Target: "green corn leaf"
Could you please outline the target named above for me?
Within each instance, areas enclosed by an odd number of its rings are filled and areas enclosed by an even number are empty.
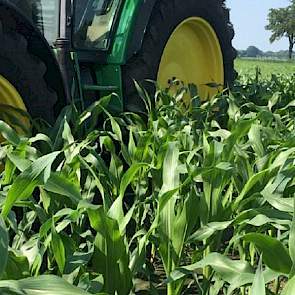
[[[50,175],[51,166],[54,161],[61,152],[55,152],[41,157],[35,161],[23,172],[18,176],[11,187],[9,191],[2,210],[2,217],[6,218],[14,204],[18,200],[24,200],[30,197],[37,186],[46,183]]]
[[[227,162],[220,162],[220,163],[216,165],[216,168],[220,170],[227,171],[229,171],[233,169],[233,167],[231,163]]]
[[[95,119],[96,118],[102,113],[104,112],[104,108],[105,110],[108,106],[112,97],[112,95],[109,95],[102,98],[91,105],[79,116],[79,125],[83,124],[87,119],[91,118]]]
[[[213,222],[199,229],[189,237],[189,242],[193,242],[205,240],[212,236],[215,232],[224,230],[230,226],[234,222],[232,221],[225,221],[223,222]]]
[[[123,176],[120,185],[120,194],[111,207],[108,213],[109,217],[110,217],[116,220],[117,220],[120,225],[124,218],[123,205],[123,198],[126,190],[128,186],[131,182],[135,180],[135,177],[141,168],[143,168],[147,166],[147,164],[141,163],[136,163],[131,166]]]
[[[63,109],[56,120],[55,124],[54,124],[53,128],[50,129],[51,133],[50,131],[51,136],[50,137],[53,143],[53,150],[57,150],[62,148],[63,142],[62,133],[63,135],[64,126],[66,121],[70,121],[69,120],[73,115],[74,109],[73,105],[69,105],[64,108]]]
[[[30,278],[24,279],[17,281],[8,280],[4,281],[0,281],[0,294],[8,290],[10,291],[9,295],[20,295],[18,294],[27,295],[51,295],[55,294],[66,295],[90,295],[90,294],[70,284],[63,279],[52,275],[45,275],[34,278]]]
[[[6,268],[2,279],[8,280],[6,279],[10,279],[15,280],[26,278],[30,275],[30,267],[29,263],[28,258],[18,251],[11,249],[9,252]]]
[[[279,154],[271,165],[270,168],[270,169],[274,169],[278,167],[282,167],[285,163],[290,157],[294,152],[295,154],[295,147],[291,147],[291,148],[283,152],[280,152]]]
[[[130,129],[129,134],[128,150],[129,155],[130,153],[131,158],[135,158],[134,157],[136,153],[136,146],[134,138],[132,129]]]
[[[244,211],[236,217],[234,222],[237,226],[238,225],[245,223],[245,222],[252,225],[257,226],[264,225],[268,223],[280,224],[284,224],[289,225],[292,220],[292,216],[289,213],[270,208],[261,207],[261,208],[250,209]]]
[[[266,235],[255,233],[246,234],[243,239],[254,244],[263,254],[263,260],[266,265],[273,270],[280,273],[289,274],[291,270],[292,266],[292,261],[289,255],[287,250],[282,243],[278,240],[272,237]]]
[[[124,243],[124,238],[120,232],[118,222],[108,216],[104,211],[103,207],[99,207],[98,209],[92,209],[90,208],[87,210],[91,225],[97,232],[94,244],[95,248],[93,259],[95,270],[103,275],[104,279],[104,290],[113,295],[117,290],[118,295],[128,294],[132,286],[132,281],[131,272],[129,268],[129,258],[126,251],[126,247]]]
[[[234,208],[236,209],[247,194],[256,184],[263,180],[265,176],[269,174],[270,170],[268,169],[264,169],[266,170],[261,171],[256,174],[253,175],[247,182],[243,188],[243,189],[239,195],[236,199],[234,203]]]
[[[54,219],[52,219],[51,234],[51,242],[53,254],[57,263],[60,273],[63,274],[64,269],[66,260],[65,253],[65,248],[62,240],[58,233],[57,233],[54,222]]]
[[[266,294],[265,287],[265,281],[262,268],[262,258],[261,256],[258,266],[254,279],[251,290],[251,294],[256,295],[264,295]]]
[[[284,198],[279,194],[267,194],[266,190],[262,190],[261,194],[265,199],[268,203],[276,209],[281,211],[286,212],[292,213],[294,210],[293,198]]]
[[[21,140],[19,136],[17,134],[8,124],[3,121],[0,120],[0,132],[5,139],[12,144],[16,146],[20,144]]]
[[[235,281],[231,283],[228,289],[228,295],[235,294],[234,291],[242,287],[248,285],[253,284],[253,283],[255,279],[255,275],[253,274],[241,274]],[[281,274],[273,271],[271,269],[267,268],[266,268],[265,272],[264,270],[261,276],[263,276],[265,284],[266,284],[270,283],[279,278]],[[251,295],[256,295],[256,293],[254,293]],[[257,295],[260,295],[260,293],[257,293]]]
[[[277,104],[280,98],[281,94],[280,92],[275,92],[270,99],[269,98],[268,105],[269,111],[271,111],[273,107]]]
[[[18,154],[20,153],[18,153],[12,152],[7,154],[8,159],[22,172],[28,168],[32,163],[30,160],[22,158],[24,157]]]
[[[47,143],[51,150],[53,149],[52,141],[51,140],[47,135],[40,133],[38,134],[33,137],[29,138],[29,141],[30,143],[43,142]]]
[[[160,214],[160,227],[159,227],[161,239],[160,248],[160,253],[162,257],[164,264],[166,272],[170,273],[173,268],[173,261],[172,256],[174,251],[172,245],[174,238],[175,206],[176,199],[173,190],[179,187],[179,173],[178,168],[179,154],[179,150],[177,146],[177,143],[173,142],[174,143],[169,143],[163,165],[163,177],[162,175],[163,182],[160,194],[160,198],[167,192],[172,192],[169,196],[165,206]]]
[[[166,205],[170,200],[179,190],[179,188],[176,188],[166,192],[160,197],[159,202],[158,212],[156,213],[160,214],[162,212]]]
[[[8,248],[9,244],[8,235],[7,229],[4,221],[1,215],[0,218],[0,254],[1,252],[0,259],[0,279],[2,275],[6,268],[7,261],[8,257]]]
[[[292,279],[288,281],[281,294],[282,295],[294,295],[295,293],[295,277],[292,278]]]
[[[289,241],[289,250],[290,256],[292,260],[292,269],[289,275],[290,280],[295,274],[295,209],[293,213],[293,218],[290,226]],[[294,197],[294,209],[295,207],[295,195]]]
[[[120,142],[123,142],[122,133],[120,126],[115,119],[111,116],[109,116],[110,118],[112,129],[117,138]]]
[[[76,213],[78,212],[68,208],[66,208],[57,212],[54,216],[54,221],[57,222],[63,217],[65,217],[65,218],[62,223],[60,221],[56,227],[56,231],[58,232],[62,231],[65,224],[67,224],[73,220],[75,215],[79,213]],[[39,233],[39,237],[42,238],[47,235],[47,232],[51,229],[52,225],[52,219],[49,219],[45,222],[44,222],[40,228]],[[83,207],[84,203],[86,207],[86,203],[83,202]]]
[[[179,185],[179,173],[178,169],[179,151],[176,141],[171,143],[169,143],[166,155],[164,160],[163,167],[163,185],[161,191],[162,194],[168,191],[170,191],[178,187]]]
[[[264,155],[264,147],[262,142],[261,133],[261,126],[257,124],[253,124],[251,127],[251,128],[248,135],[249,137],[250,144],[251,144],[255,152],[258,157],[263,157]]]
[[[50,177],[49,178],[45,184],[44,187],[45,190],[51,192],[61,195],[65,196],[72,200],[73,203],[78,204],[82,197],[79,189],[78,186],[69,180],[63,175],[59,173],[51,173]]]
[[[140,170],[142,168],[148,167],[148,165],[144,163],[136,163],[131,166],[123,176],[120,185],[120,197],[123,197],[128,186],[131,182],[135,180],[135,177],[136,175]]]
[[[152,109],[151,100],[148,93],[147,92],[138,82],[134,80],[135,87],[140,97],[144,103],[146,108],[146,110],[149,114],[150,113]]]
[[[12,180],[13,180],[14,174],[16,170],[16,166],[15,165],[10,159],[8,155],[7,156],[8,158],[6,159],[4,171],[5,171],[3,181],[2,179],[2,184],[4,185],[11,184]]]
[[[46,213],[48,214],[51,202],[51,197],[49,193],[47,192],[42,188],[40,188],[40,198],[42,202],[43,206],[43,207]]]
[[[232,150],[238,141],[238,140],[244,136],[248,133],[250,129],[252,124],[253,124],[254,120],[240,120],[234,125],[234,129],[231,134],[226,141],[226,143],[225,147],[223,151],[223,155],[225,158],[226,159],[230,156],[228,155],[233,155]]]
[[[252,268],[248,262],[237,260],[232,260],[225,256],[218,253],[211,253],[200,261],[194,264],[176,269],[176,270],[171,273],[167,281],[175,281],[180,279],[193,272],[197,271],[198,269],[202,269],[210,265],[222,278],[224,280],[231,284],[236,284],[237,280],[243,283],[239,286],[243,286],[245,280],[248,283],[250,277],[252,283],[254,277],[254,273]]]
[[[67,145],[69,145],[73,143],[74,143],[74,138],[72,134],[71,129],[68,122],[67,121],[66,119],[64,122],[64,126],[62,134],[62,137]]]
[[[128,211],[122,220],[119,224],[120,234],[124,233],[125,230],[131,219],[136,208],[135,203]]]
[[[282,197],[281,192],[285,190],[288,184],[292,179],[292,175],[288,175],[287,171],[284,171],[277,173],[275,177],[270,179],[263,190],[262,189],[261,194],[269,204],[278,210],[282,211],[287,212],[293,213],[294,209],[294,200],[295,199],[291,198]]]
[[[271,224],[278,225],[280,224],[285,225],[289,225],[290,223],[291,222],[287,219],[280,219],[270,218],[262,214],[257,214],[256,216],[251,219],[247,220],[245,220],[245,223],[252,225],[256,227],[260,227],[264,225]]]
[[[198,211],[199,206],[198,205],[199,201],[195,194],[191,193],[184,202],[182,210],[176,215],[174,225],[174,230],[172,243],[173,245],[174,251],[177,257],[175,260],[177,265],[179,264],[181,256],[182,256],[182,252],[187,242],[188,236],[191,235],[192,231],[195,227],[198,221],[199,212]]]

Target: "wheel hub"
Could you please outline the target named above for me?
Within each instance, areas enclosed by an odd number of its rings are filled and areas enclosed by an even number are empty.
[[[6,122],[11,125],[13,125],[18,132],[23,133],[30,129],[30,122],[27,115],[27,110],[21,96],[14,86],[5,78],[0,74],[0,119]]]
[[[162,56],[159,68],[157,81],[161,87],[167,87],[173,76],[180,80],[186,85],[190,83],[197,85],[199,94],[202,99],[206,99],[216,94],[224,84],[224,74],[223,57],[220,44],[217,36],[211,25],[205,19],[198,17],[192,17],[185,20],[174,30],[167,43]],[[215,88],[211,86],[216,86]]]

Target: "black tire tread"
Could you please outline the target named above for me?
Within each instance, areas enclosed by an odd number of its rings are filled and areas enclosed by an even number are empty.
[[[5,23],[5,20],[0,20],[0,42],[1,46],[0,55],[0,74],[6,78],[19,92],[29,113],[32,118],[41,118],[51,123],[55,120],[54,107],[58,100],[57,95],[48,85],[46,81],[45,76],[47,69],[46,64],[36,56],[29,52],[27,39],[21,34]]]

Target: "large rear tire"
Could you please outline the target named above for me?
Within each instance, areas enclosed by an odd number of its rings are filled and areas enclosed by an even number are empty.
[[[194,75],[187,72],[192,70],[192,66],[187,67],[187,69],[181,69],[181,56],[171,57],[171,47],[173,50],[173,42],[179,46],[181,54],[185,55],[186,50],[185,43],[182,45],[175,36],[180,28],[184,31],[190,31],[187,36],[188,41],[191,35],[195,35],[195,42],[192,41],[191,50],[186,53],[194,57],[195,62],[198,67],[196,75],[203,75],[197,82],[193,81],[184,81],[190,83],[194,83],[201,88],[201,83],[217,82],[226,85],[231,84],[235,78],[234,63],[236,52],[232,45],[232,40],[234,36],[234,31],[229,18],[229,11],[225,6],[223,0],[158,0],[153,10],[144,38],[141,50],[134,56],[133,56],[123,68],[123,85],[125,109],[129,111],[141,112],[145,112],[144,104],[139,97],[134,86],[133,79],[143,83],[151,93],[153,90],[149,84],[144,83],[144,79],[159,80],[159,76],[162,76],[163,60],[168,58],[177,59],[179,63],[173,69],[178,69],[177,73],[171,72],[169,78],[176,77],[178,73],[182,73],[186,71],[185,76],[191,77],[194,81]],[[215,62],[209,63],[209,73],[208,70],[208,65],[203,63],[200,59],[204,56],[209,60],[217,60],[218,64],[218,58],[212,54],[220,50],[221,69],[214,66]],[[209,40],[208,44],[203,47],[203,53],[192,53],[192,48],[198,48],[202,41],[209,38],[217,40]],[[208,79],[208,77],[214,77],[219,75],[223,76],[215,81]],[[211,54],[207,52],[212,46],[217,48]],[[207,29],[209,33],[201,33]],[[166,76],[168,65],[164,71]],[[187,30],[188,25],[192,27]],[[219,74],[215,74],[216,70]]]
[[[0,105],[9,105],[14,108],[26,110],[33,119],[41,118],[52,124],[55,118],[54,107],[57,102],[57,94],[53,90],[49,88],[45,76],[47,69],[44,63],[37,57],[30,52],[29,53],[27,39],[21,34],[17,32],[4,22],[6,20],[0,20],[0,77],[2,81],[2,85],[0,82]],[[19,95],[13,95],[13,93],[17,93]]]

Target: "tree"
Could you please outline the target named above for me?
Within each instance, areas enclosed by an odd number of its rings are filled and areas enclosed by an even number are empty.
[[[245,55],[246,53],[246,57],[255,57],[262,56],[263,54],[263,52],[261,50],[254,46],[249,46],[247,49]]]
[[[268,17],[269,24],[265,28],[273,33],[270,38],[270,42],[272,43],[284,37],[287,37],[289,41],[289,58],[292,59],[292,55],[295,42],[295,0],[291,0],[291,4],[285,8],[274,9],[270,9]]]

